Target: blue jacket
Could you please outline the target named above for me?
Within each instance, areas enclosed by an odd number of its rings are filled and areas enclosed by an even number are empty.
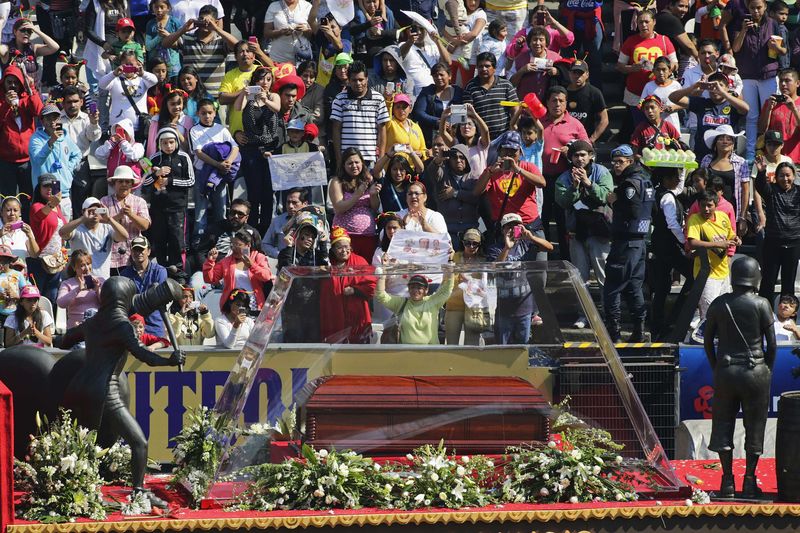
[[[39,176],[45,173],[51,173],[59,178],[63,198],[69,196],[73,178],[73,172],[80,164],[83,154],[67,134],[63,135],[51,148],[48,144],[49,136],[40,126],[30,138],[29,147],[31,166],[31,173],[33,188],[37,188]]]
[[[420,126],[423,132],[427,146],[431,146],[432,140],[433,132],[438,131],[439,125],[439,120],[444,110],[444,105],[441,99],[436,96],[434,84],[423,88],[417,97],[411,115],[412,119],[416,120]],[[463,89],[455,85],[452,85],[453,97],[450,104],[463,104]]]
[[[161,283],[167,280],[167,270],[151,258],[149,264],[141,278],[132,265],[129,265],[122,270],[121,275],[130,279],[135,283],[137,289],[137,293],[141,293],[153,286]],[[155,311],[145,318],[145,331],[150,334],[155,335],[162,338],[166,338],[165,328],[159,311]]]

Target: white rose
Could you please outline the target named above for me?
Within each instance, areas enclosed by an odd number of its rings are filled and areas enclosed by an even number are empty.
[[[431,501],[430,499],[426,499],[424,502],[425,507],[426,506],[430,506],[431,505]]]
[[[574,459],[579,460],[582,458],[582,454],[580,450],[576,449],[574,449],[573,451],[572,449],[571,455]]]
[[[322,458],[326,458],[329,454],[328,450],[324,449],[322,449],[318,451],[318,455]]]
[[[494,462],[490,460],[486,463],[489,468],[493,468],[494,466]]]
[[[686,499],[684,503],[685,503],[685,505],[689,507],[693,506],[693,501],[692,503],[691,499]]]
[[[322,489],[318,488],[313,493],[314,496],[320,498],[324,496],[325,496],[325,492]]]
[[[326,504],[330,505],[331,504],[333,500],[331,496],[329,495],[327,495],[324,500]]]
[[[435,482],[439,480],[439,476],[435,472],[430,475],[430,479]]]
[[[412,454],[411,455],[410,453],[406,455],[406,459],[410,461],[413,461],[414,458]]]
[[[548,489],[543,487],[543,488],[540,489],[539,494],[544,497],[545,497],[549,495],[549,493]]]
[[[543,473],[542,479],[546,481],[550,479],[550,478],[549,474],[545,473],[544,475]]]
[[[600,466],[599,465],[595,465],[594,467],[593,465],[592,472],[595,476],[596,475],[600,474],[601,470]]]
[[[402,493],[402,497],[405,498],[409,497],[409,492],[407,491],[403,491]]]
[[[443,501],[447,499],[447,495],[443,492],[440,492],[438,495],[439,499],[443,500]]]
[[[470,458],[469,456],[462,456],[462,462],[466,463],[469,462]]]
[[[623,458],[621,456],[617,455],[615,458],[615,463],[617,464],[621,464],[623,462]]]
[[[464,467],[462,466],[458,466],[456,470],[456,474],[460,477],[465,475],[466,471]]]
[[[379,471],[381,470],[381,466],[377,463],[373,463],[373,468],[375,471]]]
[[[571,498],[570,496],[569,502],[572,504],[577,504],[578,502],[578,497],[576,496],[572,496]]]
[[[303,480],[303,484],[306,486],[312,485],[310,479],[307,478]]]
[[[624,498],[623,494],[618,492],[616,493],[615,494],[615,499],[618,501],[622,501]]]
[[[425,497],[424,494],[419,494],[415,496],[414,500],[417,504],[418,503],[423,501]]]

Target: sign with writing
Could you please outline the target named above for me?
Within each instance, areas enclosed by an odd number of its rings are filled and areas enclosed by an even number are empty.
[[[280,191],[298,187],[323,186],[327,184],[327,173],[324,158],[321,152],[273,155],[267,159],[269,166],[274,191]]]
[[[387,253],[389,257],[402,263],[421,264],[445,264],[449,261],[450,245],[449,236],[445,233],[441,234],[400,229],[394,234]]]

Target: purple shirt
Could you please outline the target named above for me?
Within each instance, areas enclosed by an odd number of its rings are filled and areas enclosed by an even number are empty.
[[[734,55],[738,68],[738,72],[742,79],[765,80],[775,77],[779,68],[778,59],[768,57],[768,44],[771,36],[780,34],[778,24],[773,20],[764,15],[761,26],[748,30],[743,44],[739,52]]]

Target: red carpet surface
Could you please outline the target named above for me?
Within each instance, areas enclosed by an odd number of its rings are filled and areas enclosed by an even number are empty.
[[[624,517],[638,515],[647,508],[688,508],[684,498],[663,496],[658,501],[644,493],[638,502],[614,502],[571,504],[512,504],[492,505],[479,509],[448,510],[444,509],[425,509],[399,512],[371,509],[319,511],[276,511],[265,513],[243,512],[227,512],[222,508],[195,510],[186,508],[188,501],[183,492],[171,490],[166,487],[166,477],[149,478],[148,487],[170,502],[170,510],[163,516],[125,517],[118,513],[110,514],[106,522],[126,523],[137,520],[146,521],[152,526],[154,520],[170,519],[185,522],[190,530],[192,522],[200,523],[214,519],[233,520],[232,524],[237,524],[236,519],[275,518],[336,517],[372,515],[381,516],[402,515],[406,517],[421,514],[448,514],[480,513],[484,517],[500,512],[577,512],[581,510],[602,511],[607,516],[614,516],[615,509]],[[708,491],[718,488],[721,476],[717,461],[675,461],[673,464],[680,479],[692,486]],[[774,498],[777,490],[773,459],[764,459],[759,463],[758,474],[761,487],[767,497]],[[109,499],[124,500],[130,489],[119,487],[109,487],[104,490]],[[741,508],[764,505],[776,508],[770,500],[762,504],[749,504],[743,507],[741,502],[712,502],[712,506],[720,507],[729,506]],[[236,489],[234,484],[221,484],[215,492],[226,499]],[[744,471],[744,460],[736,460],[734,466],[737,477],[737,490],[741,489],[741,477]],[[36,529],[19,527],[34,523],[17,520],[8,532],[19,533]],[[78,519],[73,527],[88,520]],[[132,529],[122,524],[117,530]],[[696,514],[702,506],[694,506]]]

